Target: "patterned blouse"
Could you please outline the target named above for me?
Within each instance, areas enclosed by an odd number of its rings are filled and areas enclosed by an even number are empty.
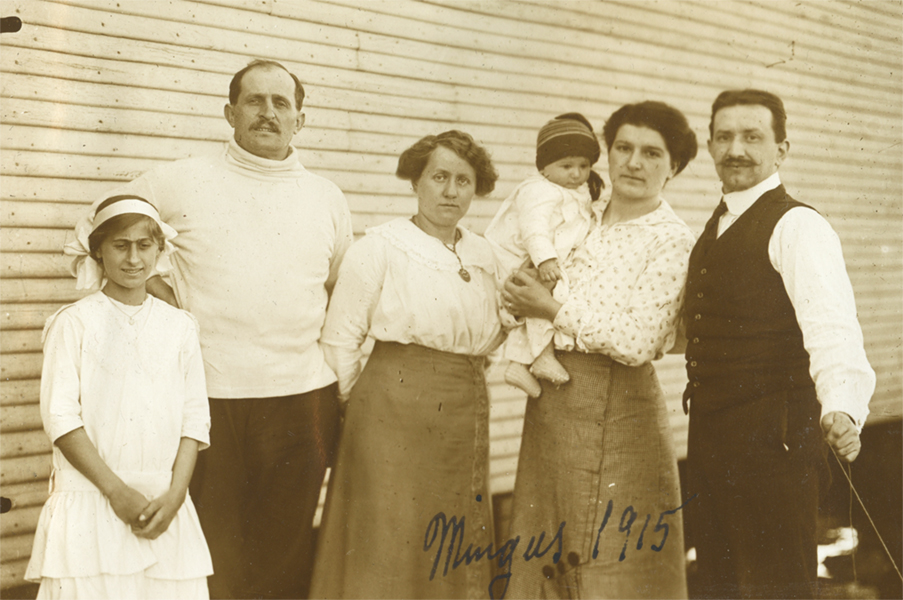
[[[657,209],[639,218],[607,226],[598,224],[564,264],[571,283],[570,295],[552,323],[558,331],[571,336],[576,342],[568,342],[564,336],[556,336],[555,343],[559,349],[605,354],[616,361],[629,366],[638,366],[659,358],[674,345],[680,307],[682,303],[689,258],[695,239],[691,230],[674,212],[664,198]],[[594,208],[600,217],[607,204],[607,199],[601,199]]]

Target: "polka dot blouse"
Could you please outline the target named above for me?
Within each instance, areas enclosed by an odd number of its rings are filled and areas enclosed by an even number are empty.
[[[576,341],[560,349],[606,354],[616,361],[629,366],[637,366],[662,357],[674,344],[679,313],[686,279],[689,256],[695,241],[692,231],[674,212],[665,200],[657,209],[637,219],[608,226],[597,225],[582,244],[573,252],[564,265],[571,283],[571,294],[552,323],[557,330],[570,336]],[[565,337],[556,335],[556,343]]]

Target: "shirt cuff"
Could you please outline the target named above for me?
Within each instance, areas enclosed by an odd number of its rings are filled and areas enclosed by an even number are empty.
[[[856,427],[858,432],[861,433],[869,413],[868,406],[863,407],[857,406],[857,404],[852,402],[836,401],[826,401],[822,403],[820,421],[828,414],[832,412],[841,412],[846,414],[852,418],[853,422]]]
[[[199,443],[198,449],[199,451],[207,449],[210,445],[209,431],[207,427],[203,426],[192,427],[183,427],[181,434],[181,437],[193,439]]]
[[[45,429],[52,443],[54,443],[60,438],[77,429],[85,426],[80,416],[70,416],[72,417],[55,418],[51,424]]]

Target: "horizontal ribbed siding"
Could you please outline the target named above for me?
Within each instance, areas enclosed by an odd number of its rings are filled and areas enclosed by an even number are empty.
[[[306,167],[335,181],[349,197],[356,232],[417,209],[408,184],[393,177],[397,155],[420,136],[454,127],[470,132],[491,150],[502,178],[491,198],[475,201],[463,224],[480,233],[506,194],[532,171],[536,130],[552,115],[579,110],[598,128],[620,104],[649,98],[667,101],[684,111],[702,144],[706,138],[710,102],[724,88],[754,86],[776,91],[786,102],[791,153],[780,173],[792,194],[825,214],[842,239],[871,362],[878,373],[878,388],[872,403],[872,421],[901,417],[901,338],[903,326],[903,186],[901,182],[901,5],[897,2],[657,2],[396,0],[148,2],[135,1],[69,2],[6,0],[0,10],[25,22],[20,33],[2,35],[0,111],[0,302],[0,395],[0,484],[15,508],[0,518],[0,588],[21,584],[40,505],[46,497],[49,443],[43,433],[37,408],[43,321],[62,304],[79,298],[60,250],[85,206],[116,185],[166,161],[215,151],[231,132],[221,113],[230,76],[253,57],[280,60],[306,83],[307,126],[295,139]],[[492,371],[492,489],[507,492],[513,486],[524,399],[501,382],[497,366]],[[703,143],[698,158],[666,189],[666,197],[697,233],[716,204],[720,187]],[[679,453],[684,452],[687,422],[678,405],[684,378],[681,356],[668,356],[656,365],[671,411]]]

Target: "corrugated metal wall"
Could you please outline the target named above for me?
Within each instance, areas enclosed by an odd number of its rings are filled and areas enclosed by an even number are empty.
[[[901,416],[901,341],[903,297],[903,186],[901,182],[901,4],[893,0],[869,2],[538,1],[384,0],[251,0],[192,2],[2,0],[0,17],[18,16],[24,23],[20,32],[3,34],[0,73],[2,77],[2,195],[0,263],[2,347],[0,487],[14,508],[0,518],[0,589],[21,584],[36,519],[46,495],[49,444],[42,432],[37,404],[42,321],[62,304],[79,298],[60,249],[79,213],[104,191],[165,161],[214,151],[232,133],[221,114],[231,74],[257,56],[281,61],[307,84],[307,126],[295,139],[307,167],[335,181],[345,191],[353,211],[356,234],[393,216],[413,214],[416,204],[406,184],[393,178],[397,154],[420,136],[453,127],[469,131],[492,151],[502,178],[493,197],[474,203],[465,224],[480,232],[513,185],[531,173],[536,129],[552,116],[566,111],[582,111],[598,128],[619,104],[645,99],[663,99],[684,111],[704,143],[711,101],[721,89],[756,85],[782,95],[788,108],[791,154],[781,173],[794,196],[817,207],[840,233],[856,293],[869,356],[879,376],[872,420]],[[493,384],[493,487],[498,492],[512,489],[524,399],[501,384]],[[717,201],[720,187],[704,145],[697,160],[665,190],[670,202],[698,233]],[[686,420],[678,406],[684,379],[680,357],[667,357],[658,367],[671,407],[680,452],[684,452]]]

